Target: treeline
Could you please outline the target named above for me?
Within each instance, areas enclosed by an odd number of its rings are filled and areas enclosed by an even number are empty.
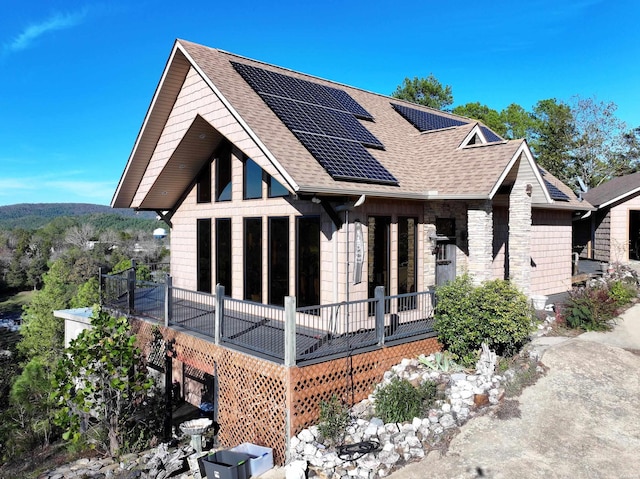
[[[51,262],[62,256],[69,250],[76,250],[82,253],[84,263],[94,257],[95,275],[100,262],[110,262],[106,259],[115,256],[116,262],[123,258],[134,258],[141,262],[148,263],[160,262],[168,255],[167,240],[158,240],[153,237],[153,229],[166,225],[153,219],[143,218],[112,213],[94,213],[84,215],[68,216],[58,216],[37,227],[29,228],[24,218],[14,220],[21,226],[0,228],[0,292],[12,290],[40,289],[43,284],[43,276],[48,270]]]
[[[77,218],[82,221],[91,223],[98,229],[104,229],[112,227],[129,228],[144,228],[153,222],[156,214],[152,212],[136,212],[130,209],[115,209],[102,205],[79,203],[60,203],[32,204],[26,203],[4,206],[0,206],[0,230],[4,230],[17,228],[32,229],[41,228],[54,219],[60,217],[68,217]]]

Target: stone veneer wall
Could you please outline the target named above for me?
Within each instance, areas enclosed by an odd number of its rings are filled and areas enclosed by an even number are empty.
[[[523,181],[516,181],[510,195],[509,210],[509,279],[526,295],[530,294],[531,276],[531,196],[527,192],[527,183]]]
[[[493,228],[492,203],[488,200],[470,203],[467,215],[468,219],[468,240],[469,256],[468,271],[475,283],[479,284],[484,281],[492,279],[493,273],[492,269],[493,251]]]

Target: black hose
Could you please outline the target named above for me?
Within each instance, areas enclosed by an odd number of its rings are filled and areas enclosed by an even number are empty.
[[[356,460],[371,452],[376,452],[380,450],[380,444],[376,441],[364,441],[358,443],[342,445],[337,446],[338,456],[344,460]]]

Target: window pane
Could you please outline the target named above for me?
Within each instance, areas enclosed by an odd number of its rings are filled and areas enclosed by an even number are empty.
[[[270,198],[286,196],[289,194],[289,191],[282,185],[272,177],[268,176],[267,180],[268,184],[268,197]]]
[[[215,160],[216,166],[216,201],[231,201],[231,196],[232,185],[231,180],[231,148],[227,145],[220,149]]]
[[[298,218],[297,231],[297,280],[296,293],[298,306],[312,306],[320,304],[320,218],[303,218]]]
[[[244,163],[244,178],[243,199],[253,199],[262,198],[262,170],[254,161],[249,158],[247,158]]]
[[[289,218],[269,218],[269,304],[280,305],[284,305],[284,297],[289,294]]]
[[[244,222],[244,258],[245,262],[244,267],[244,299],[258,302],[262,301],[262,218],[247,218]]]
[[[205,165],[199,174],[197,182],[197,203],[207,203],[211,202],[211,162],[207,161],[206,165]]]
[[[397,280],[398,294],[411,293],[416,292],[417,278],[417,218],[400,217],[398,220],[398,265]],[[398,309],[399,311],[415,309],[416,305],[414,297],[407,297],[399,300]]]
[[[224,286],[226,295],[231,295],[232,252],[231,245],[231,219],[227,218],[216,219],[216,282]]]
[[[211,219],[197,219],[197,290],[204,292],[211,293],[212,289],[211,280],[211,254],[212,250],[211,243]]]
[[[387,217],[375,217],[373,216],[368,218],[368,274],[369,298],[375,297],[375,288],[378,286],[383,286],[385,295],[389,295],[390,290],[389,277],[390,251],[389,235],[391,218]],[[369,306],[369,314],[373,314],[372,303]]]

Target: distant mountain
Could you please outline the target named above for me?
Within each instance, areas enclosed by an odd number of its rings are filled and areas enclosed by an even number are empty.
[[[12,229],[18,227],[29,229],[33,229],[41,227],[58,217],[82,217],[93,223],[109,223],[114,220],[127,218],[131,220],[155,220],[156,214],[152,212],[136,212],[131,209],[113,208],[103,205],[80,203],[24,203],[14,205],[0,206],[0,229]]]

